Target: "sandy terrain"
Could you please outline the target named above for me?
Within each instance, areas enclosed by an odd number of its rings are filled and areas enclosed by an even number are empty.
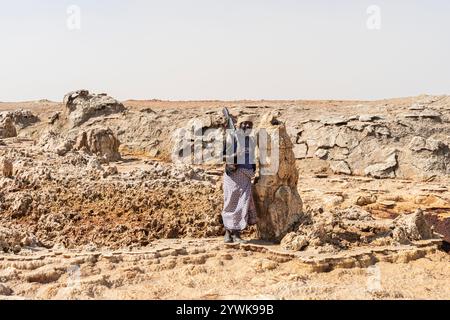
[[[0,256],[0,279],[15,293],[7,299],[175,299],[448,299],[450,292],[448,272],[449,255],[439,251],[434,251],[417,260],[402,255],[391,262],[380,262],[369,267],[337,268],[329,272],[312,272],[301,260],[277,255],[271,252],[260,252],[256,249],[222,245],[221,239],[156,240],[149,246],[135,250],[103,251],[84,252],[60,250],[42,251],[22,256]]]

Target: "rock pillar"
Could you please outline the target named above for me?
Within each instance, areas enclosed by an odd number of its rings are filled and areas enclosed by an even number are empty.
[[[254,193],[255,204],[257,208],[258,216],[257,232],[260,239],[268,241],[279,242],[289,232],[294,228],[303,215],[302,205],[302,201],[297,189],[298,172],[296,168],[292,142],[286,131],[285,125],[276,119],[276,114],[272,113],[268,113],[262,117],[258,130],[258,151],[259,155],[258,160],[258,174],[255,182]],[[264,134],[263,131],[267,134],[266,144],[262,138]]]

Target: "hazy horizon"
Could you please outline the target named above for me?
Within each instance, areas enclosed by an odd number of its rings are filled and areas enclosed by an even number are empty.
[[[312,2],[288,0],[276,1],[239,0],[149,1],[140,0],[60,1],[42,0],[38,3],[30,0],[6,1],[0,0],[0,36],[2,47],[0,51],[0,102],[45,100],[60,101],[67,92],[84,89],[99,93],[104,92],[120,100],[169,100],[173,101],[214,100],[230,101],[243,100],[375,100],[423,95],[450,94],[450,18],[450,2],[443,0],[420,1],[416,0],[379,1],[347,0],[337,3],[321,0]],[[369,29],[366,22],[374,17],[373,5],[379,9],[379,28]]]
[[[112,95],[107,92],[97,92],[89,90],[90,92],[95,94],[106,93],[121,102],[144,101],[179,102],[226,102],[255,101],[323,101],[338,101],[359,102],[357,101],[365,102],[363,101],[370,102],[387,100],[404,99],[413,98],[424,95],[425,96],[449,96],[449,94],[439,94],[433,95],[424,93],[418,95],[408,96],[388,97],[376,99],[337,99],[329,98],[323,99],[317,98],[283,99],[265,99],[261,98],[249,99],[244,98],[242,99],[194,99],[190,100],[176,99],[171,99],[145,98],[140,99],[132,98],[120,99]],[[59,99],[50,99],[43,97],[37,99],[25,100],[1,100],[0,98],[0,103],[30,103],[42,101],[46,101],[54,103],[62,102],[63,96]],[[67,91],[64,95],[68,93]],[[83,88],[87,90],[89,89]]]

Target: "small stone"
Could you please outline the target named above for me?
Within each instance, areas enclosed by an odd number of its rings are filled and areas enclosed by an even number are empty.
[[[420,113],[420,117],[424,118],[428,118],[436,120],[440,120],[441,118],[441,114],[438,112],[434,110],[426,109],[428,110],[425,110]]]
[[[118,170],[116,166],[110,166],[106,168],[106,169],[103,173],[103,177],[105,178],[109,176],[117,175],[118,174]]]
[[[381,126],[377,126],[375,129],[375,131],[376,135],[380,136],[384,136],[389,137],[391,136],[391,132],[390,131],[387,127]]]
[[[417,103],[412,104],[409,108],[409,110],[420,111],[424,110],[425,109],[424,105]]]
[[[331,163],[331,170],[336,174],[342,174],[351,175],[352,173],[352,172],[347,162],[345,161],[336,161]]]
[[[61,113],[60,111],[53,113],[48,119],[49,120],[49,124],[53,125],[60,117]]]
[[[328,207],[335,207],[343,203],[344,201],[344,197],[340,195],[335,195],[333,196],[325,197],[324,202],[327,206]]]
[[[294,232],[290,232],[292,233],[287,234],[282,240],[280,244],[283,249],[287,250],[300,251],[306,247],[308,246],[308,242],[305,236],[298,235]]]
[[[54,250],[52,251],[64,251],[66,249],[64,244],[60,242],[59,242],[55,244],[52,249]]]
[[[396,202],[395,201],[385,200],[384,201],[380,201],[379,204],[387,208],[392,208],[396,206]]]
[[[262,263],[261,268],[262,270],[269,271],[274,270],[278,267],[278,263],[275,262],[270,260],[264,260]]]
[[[223,254],[221,256],[222,261],[223,260],[232,260],[233,258],[231,254],[227,253]]]
[[[375,203],[377,200],[377,199],[376,195],[361,195],[363,196],[358,196],[358,197],[355,202],[356,205],[360,206],[364,206]]]
[[[413,151],[419,151],[425,149],[426,141],[424,138],[418,136],[414,136],[416,137],[413,137],[409,145],[409,148]]]
[[[98,256],[93,254],[94,255],[89,255],[86,259],[85,261],[88,263],[93,264],[97,263],[98,259]]]
[[[434,152],[439,150],[443,148],[445,148],[446,144],[442,141],[436,139],[430,138],[425,140],[424,138],[418,136],[414,136],[409,145],[409,147],[412,151],[416,151],[417,152],[426,150],[429,151]]]
[[[346,117],[342,116],[331,116],[327,117],[323,117],[321,120],[321,123],[325,125],[343,125],[348,123],[348,119]]]
[[[360,115],[359,117],[359,121],[362,122],[373,122],[375,120],[380,119],[380,117],[376,115]]]
[[[85,244],[84,251],[92,252],[97,251],[98,248],[97,247],[94,243],[90,243],[86,245]]]
[[[438,140],[430,138],[426,140],[425,148],[430,151],[434,152],[439,150],[443,148],[445,148],[445,143],[439,140]]]
[[[320,159],[326,159],[328,155],[328,150],[322,149],[318,149],[315,154],[316,157]]]
[[[398,164],[397,159],[397,157],[396,153],[392,153],[386,160],[384,163],[380,163],[376,164],[370,166],[365,169],[365,175],[374,177],[375,178],[395,178],[395,171],[394,171]]]
[[[0,296],[8,296],[12,295],[13,291],[13,290],[4,284],[1,284],[0,282]]]

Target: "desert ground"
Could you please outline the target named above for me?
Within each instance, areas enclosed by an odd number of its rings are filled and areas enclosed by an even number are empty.
[[[80,90],[65,95],[63,101],[0,102],[0,299],[443,299],[450,300],[450,190],[450,96],[423,96],[373,101],[192,101],[130,100],[121,102],[107,95]],[[280,167],[273,178],[260,176],[254,181],[259,218],[258,224],[245,231],[246,244],[224,244],[221,218],[223,165],[216,147],[224,133],[222,107],[228,107],[234,116],[253,115],[257,120],[256,126],[281,135]],[[181,150],[192,150],[199,138],[203,148],[200,155],[184,154]]]

